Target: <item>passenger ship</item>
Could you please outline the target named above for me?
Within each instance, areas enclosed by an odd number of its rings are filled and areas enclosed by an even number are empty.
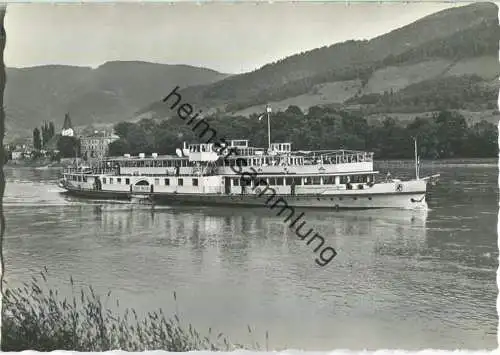
[[[212,143],[190,144],[184,143],[183,148],[176,151],[176,155],[159,156],[154,153],[150,156],[141,153],[137,156],[110,157],[97,162],[94,166],[67,168],[58,184],[70,194],[93,198],[147,199],[153,203],[173,204],[270,206],[304,208],[308,207],[333,209],[356,208],[383,208],[416,209],[427,208],[426,196],[428,183],[440,175],[419,178],[418,156],[414,157],[416,178],[407,180],[385,178],[376,179],[378,172],[373,169],[373,152],[346,150],[293,151],[290,143],[269,143],[269,148],[257,148],[249,146],[248,140],[231,140],[221,149]]]

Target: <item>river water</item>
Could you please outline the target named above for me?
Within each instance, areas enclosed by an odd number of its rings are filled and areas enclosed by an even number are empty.
[[[493,349],[497,347],[496,274],[498,255],[497,241],[498,171],[496,160],[470,164],[457,161],[423,166],[423,174],[441,172],[441,182],[431,189],[428,212],[390,211],[381,210],[333,212],[305,210],[307,221],[339,254],[326,268],[316,266],[313,249],[295,236],[279,217],[264,208],[158,207],[154,212],[149,208],[126,203],[83,200],[64,196],[55,185],[59,170],[6,168],[7,186],[4,201],[7,223],[4,252],[7,271],[5,277],[9,285],[17,285],[48,267],[50,281],[62,290],[68,287],[70,275],[81,285],[92,285],[103,295],[110,289],[122,307],[133,307],[141,314],[161,307],[168,314],[178,310],[183,321],[190,322],[202,332],[211,327],[238,343],[264,342],[265,332],[269,331],[269,348],[297,348],[310,350],[400,348],[410,349],[441,348]],[[378,166],[384,174],[390,166],[392,175],[412,175],[411,164],[397,164]],[[254,329],[252,337],[248,333],[247,324]],[[178,302],[172,299],[175,290]]]

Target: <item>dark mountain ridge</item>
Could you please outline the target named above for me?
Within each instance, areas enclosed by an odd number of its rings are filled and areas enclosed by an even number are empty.
[[[103,64],[96,68],[64,65],[47,65],[25,68],[7,68],[7,82],[5,95],[7,118],[7,126],[10,132],[30,130],[47,120],[55,122],[57,127],[62,125],[65,113],[69,111],[75,125],[87,125],[93,123],[112,123],[132,117],[136,111],[175,84],[186,86],[209,83],[225,78],[227,74],[219,73],[211,69],[201,68],[185,65],[172,65],[135,61],[111,61]]]

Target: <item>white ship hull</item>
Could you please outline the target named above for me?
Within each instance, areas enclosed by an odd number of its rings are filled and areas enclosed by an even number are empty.
[[[264,206],[271,208],[281,209],[285,205],[297,208],[355,209],[384,208],[411,209],[427,209],[426,194],[426,182],[422,180],[411,180],[413,181],[395,182],[375,184],[373,187],[361,190],[320,190],[316,193],[294,195],[277,193],[270,190],[256,188],[254,189],[249,188],[245,193],[235,193],[225,194],[220,192],[212,193],[180,193],[175,191],[171,192],[152,192],[148,189],[131,193],[125,190],[114,190],[110,189],[96,190],[87,186],[68,184],[65,187],[68,192],[75,195],[92,198],[117,198],[138,200],[140,197],[151,200],[159,204],[180,204],[213,205]],[[399,186],[403,186],[403,191],[395,191]]]

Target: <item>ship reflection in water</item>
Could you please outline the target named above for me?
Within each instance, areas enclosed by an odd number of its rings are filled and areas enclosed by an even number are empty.
[[[281,217],[275,217],[263,208],[238,208],[236,214],[234,208],[206,208],[155,206],[154,208],[147,206],[123,203],[109,203],[94,206],[93,211],[96,220],[106,232],[115,232],[116,236],[109,242],[127,241],[136,227],[150,231],[159,231],[151,236],[156,243],[175,247],[181,245],[203,249],[222,246],[247,249],[255,242],[286,246],[293,252],[300,241]],[[411,211],[395,210],[340,211],[308,210],[308,223],[324,233],[325,238],[333,245],[358,253],[361,246],[383,254],[399,248],[424,248],[426,240],[426,222],[429,210],[417,210]],[[343,258],[340,252],[336,259],[337,262]],[[338,263],[332,262],[331,267]]]

